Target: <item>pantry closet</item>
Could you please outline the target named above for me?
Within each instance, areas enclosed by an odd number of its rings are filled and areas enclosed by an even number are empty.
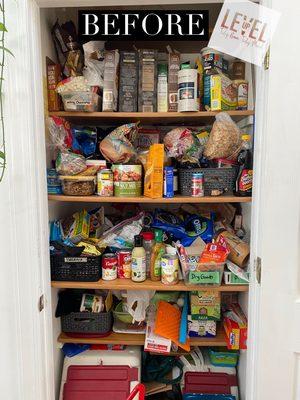
[[[264,95],[267,96],[266,73],[263,69],[254,73],[254,68],[247,66],[247,74],[255,84],[251,89],[250,96],[254,99],[246,111],[231,112],[232,117],[237,123],[247,125],[253,123],[254,113],[254,108],[260,112],[256,115],[255,128],[255,144],[254,148],[255,158],[254,168],[256,175],[256,184],[253,199],[245,198],[241,199],[234,197],[227,198],[221,197],[210,199],[205,198],[205,202],[240,202],[243,218],[243,224],[249,238],[251,233],[251,251],[250,266],[251,280],[248,294],[247,286],[237,288],[239,302],[248,317],[249,331],[248,351],[241,351],[238,368],[240,400],[261,400],[263,397],[254,397],[257,390],[263,393],[262,389],[257,387],[257,378],[254,363],[259,359],[256,351],[258,344],[260,324],[266,322],[260,320],[259,303],[260,264],[256,257],[260,255],[257,250],[262,248],[259,235],[262,230],[258,205],[262,206],[261,193],[261,171],[256,168],[263,166],[261,152],[264,148],[262,135],[266,122],[264,112],[267,108]],[[54,317],[58,292],[63,288],[92,288],[93,284],[86,286],[74,283],[50,282],[50,261],[42,259],[41,286],[39,303],[40,311],[45,312],[39,340],[44,342],[46,357],[39,365],[46,365],[47,386],[52,386],[51,378],[54,374],[55,395],[57,399],[60,385],[62,362],[62,354],[61,349],[62,343],[71,341],[61,334],[60,320]],[[40,24],[40,31],[35,24],[36,31],[30,33],[40,36],[40,49],[36,48],[31,54],[39,55],[36,62],[40,62],[44,89],[45,117],[49,115],[46,104],[46,58],[55,59],[56,55],[54,51],[50,30],[56,19],[72,19],[76,21],[77,9],[83,5],[78,1],[65,9],[56,4],[56,8],[48,8],[53,6],[45,3],[35,9],[35,14],[31,11]],[[77,122],[84,124],[97,123],[113,123],[119,125],[126,122],[140,121],[147,124],[163,123],[170,125],[183,124],[204,124],[213,122],[215,114],[207,112],[195,115],[186,113],[169,115],[123,115],[110,113],[102,117],[98,114],[93,116],[81,115],[77,117]],[[60,196],[50,195],[48,205],[48,216],[50,220],[64,217],[83,208],[90,210],[102,201],[96,198],[86,201],[81,198],[76,201]],[[210,30],[212,30],[220,9],[221,3],[191,1],[190,8],[208,9],[210,13]],[[133,338],[124,334],[101,339],[95,343],[125,344],[143,346],[143,338]],[[174,198],[170,200],[152,201],[140,199],[141,204],[146,210],[157,206],[170,209],[190,200]],[[181,42],[173,46],[194,61],[196,53],[207,44],[193,42],[185,43]],[[145,5],[145,9],[154,9],[166,7],[170,9],[186,9],[188,5],[175,1],[159,1],[157,6]],[[201,347],[210,345],[219,346],[225,345],[225,336],[221,333],[210,342],[199,339],[193,343]],[[53,112],[52,115],[60,115],[69,120],[75,120],[72,115],[62,112]],[[136,7],[136,1],[125,1],[122,6],[127,9]],[[126,289],[126,283],[119,285],[112,280],[111,289],[121,288]],[[43,116],[39,115],[35,123],[38,131],[42,125]],[[43,192],[44,198],[38,202],[40,210],[42,205],[46,206],[45,200],[46,192]],[[52,316],[49,307],[49,299],[48,294],[51,286]],[[103,205],[108,209],[112,199],[102,200]],[[155,289],[159,286],[152,282],[148,284],[147,289]],[[42,222],[39,231],[45,235],[46,227]],[[44,138],[37,143],[39,150],[44,144]],[[48,152],[46,156],[48,168],[51,158]],[[259,374],[263,372],[263,363],[259,363]],[[120,48],[121,43],[114,43],[112,48]],[[89,7],[94,8],[95,4],[84,4],[85,8]],[[255,90],[259,90],[259,95],[255,101]],[[51,355],[49,349],[52,338],[53,345]],[[264,214],[265,221],[271,221],[271,217],[267,218]],[[41,110],[42,98],[37,108]],[[265,300],[264,307],[271,304]],[[136,287],[130,282],[127,287]],[[103,3],[105,8],[111,5]],[[118,3],[115,8],[121,8]],[[182,285],[179,290],[185,290]],[[266,345],[266,335],[263,341]],[[274,77],[272,82],[274,90]],[[269,197],[266,201],[272,201]],[[264,312],[264,318],[268,315]],[[49,336],[49,326],[51,330]]]
[[[45,110],[46,116],[62,116],[70,122],[82,125],[93,124],[104,126],[111,124],[117,126],[123,123],[139,121],[147,126],[157,126],[157,124],[174,126],[213,123],[215,113],[206,111],[199,113],[171,113],[164,114],[160,113],[145,114],[141,113],[106,113],[102,118],[101,113],[82,113],[73,117],[72,112],[49,112]],[[105,206],[105,213],[109,210],[112,203],[126,203],[128,199],[116,198],[98,198],[94,196],[90,203],[83,198],[55,195],[49,195],[49,221],[62,218],[82,209],[90,210],[101,204]],[[92,283],[52,282],[52,309],[53,317],[54,369],[57,394],[59,389],[63,356],[60,347],[64,343],[72,342],[67,335],[61,332],[60,319],[54,317],[59,291],[63,288],[78,288],[93,289],[98,287]],[[56,56],[51,35],[51,28],[57,19],[62,22],[69,20],[77,21],[78,8],[41,9],[41,29],[43,74],[46,70],[46,57],[56,61]],[[247,110],[229,112],[233,119],[242,126],[248,125],[252,133],[255,100],[253,96],[253,89],[256,81],[251,66],[247,63],[246,70],[246,78],[249,82],[249,104]],[[147,211],[159,207],[171,210],[184,203],[199,202],[195,199],[176,197],[169,199],[151,199],[147,198],[135,199],[129,201],[139,203],[141,207]],[[100,339],[72,340],[79,343],[94,343],[134,345],[144,346],[144,336],[129,334],[113,334],[105,338]],[[240,202],[241,210],[243,217],[243,224],[249,241],[251,225],[251,198],[244,198],[220,196],[208,198],[207,202]],[[190,42],[184,41],[170,43],[175,49],[181,53],[181,59],[194,63],[201,49],[206,46],[208,42]],[[136,289],[139,284],[139,289],[154,289],[167,290],[162,285],[151,281],[137,284],[127,280],[112,281],[106,287],[112,289]],[[192,9],[207,9],[209,13],[209,29],[212,30],[222,4],[194,4],[186,6],[181,5],[161,7],[169,9],[184,9],[188,7]],[[246,400],[247,351],[241,350],[238,369],[240,400]],[[219,329],[216,338],[210,339],[195,339],[190,345],[209,346],[226,346],[223,330]],[[248,286],[231,287],[232,292],[237,291],[239,302],[247,316],[248,310]],[[133,43],[116,41],[106,43],[106,49],[131,50]],[[163,53],[168,43],[162,42],[148,44],[136,42],[134,45],[138,48],[151,48],[152,45]],[[51,152],[47,146],[48,167],[50,167]],[[186,286],[181,284],[180,288],[175,286],[174,290],[185,290]],[[143,8],[155,10],[155,6]],[[134,11],[134,5],[128,9]],[[224,290],[230,291],[225,285]],[[200,202],[205,202],[203,198]]]

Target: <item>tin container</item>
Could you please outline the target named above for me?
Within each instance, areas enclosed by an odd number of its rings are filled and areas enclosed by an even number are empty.
[[[198,86],[199,88],[198,79],[198,73],[196,69],[185,68],[178,71],[178,111],[180,112],[199,111],[199,95]]]
[[[142,188],[142,165],[137,164],[133,165],[125,164],[114,164],[112,167],[113,172],[114,190],[114,195],[117,197],[137,197],[141,196]]]
[[[168,167],[164,167],[164,177],[163,186],[164,190],[163,192],[163,196],[167,198],[171,198],[174,197],[174,168],[170,166],[166,166]]]
[[[118,259],[116,254],[112,253],[107,253],[102,256],[102,279],[108,281],[109,281],[117,279],[117,273]]]
[[[113,188],[113,174],[111,170],[109,169],[103,169],[98,172],[97,177],[97,195],[104,197],[109,197],[113,196],[114,193]]]
[[[161,282],[166,285],[174,285],[178,283],[179,279],[179,261],[177,255],[170,254],[166,254],[161,257]]]
[[[117,277],[123,279],[130,279],[131,277],[131,251],[129,250],[119,250],[117,254],[118,260]]]
[[[191,196],[194,197],[203,197],[204,195],[204,178],[203,173],[199,172],[192,174],[192,182],[191,180],[192,189]]]

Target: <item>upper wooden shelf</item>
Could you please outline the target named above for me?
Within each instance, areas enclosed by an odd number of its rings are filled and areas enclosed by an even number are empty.
[[[172,198],[157,198],[153,199],[148,197],[140,196],[142,197],[133,197],[129,198],[125,197],[103,197],[95,195],[91,196],[77,196],[55,195],[48,195],[48,199],[52,201],[67,202],[74,202],[97,203],[150,203],[154,204],[193,203],[247,203],[251,202],[251,197],[239,197],[231,195],[216,196],[216,197],[211,196],[199,197],[179,196],[179,195]]]
[[[198,291],[205,290],[221,292],[248,292],[248,285],[232,285],[210,286],[187,285],[182,281],[175,285],[166,285],[159,281],[155,282],[148,279],[145,281],[140,283],[134,282],[129,279],[117,279],[110,281],[105,281],[101,279],[97,282],[83,282],[61,281],[52,281],[51,286],[57,288],[86,289],[92,290],[93,289],[100,289],[123,290],[145,290],[168,291]]]
[[[143,122],[164,124],[165,123],[199,123],[200,121],[204,124],[213,122],[215,117],[220,111],[181,112],[183,113],[175,112],[148,112],[150,113],[134,112],[129,113],[123,112],[74,112],[58,111],[56,112],[49,112],[49,116],[60,116],[70,120],[78,121],[81,120],[85,120],[88,122],[105,123],[134,122],[139,121]],[[226,111],[236,122],[248,116],[254,115],[254,110],[236,110],[234,111]]]
[[[73,337],[62,332],[57,339],[59,343],[69,343],[92,344],[110,344],[133,345],[144,345],[145,335],[141,334],[113,333],[108,336],[100,338],[83,338]],[[190,346],[226,346],[226,338],[225,334],[224,329],[219,327],[216,338],[190,338]]]

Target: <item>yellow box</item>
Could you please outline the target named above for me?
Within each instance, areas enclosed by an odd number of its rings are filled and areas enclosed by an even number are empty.
[[[210,86],[211,108],[212,111],[227,110],[235,110],[237,106],[237,89],[233,82],[224,74],[221,73],[210,76]]]

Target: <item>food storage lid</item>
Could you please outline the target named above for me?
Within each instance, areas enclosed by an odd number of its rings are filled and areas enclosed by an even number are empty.
[[[95,176],[82,176],[78,175],[68,176],[62,176],[64,175],[60,176],[59,177],[60,180],[78,181],[95,181]]]
[[[88,160],[87,158],[86,163],[86,165],[89,166],[106,166],[106,160],[98,160],[92,159]]]
[[[149,232],[142,232],[141,235],[142,235],[144,240],[152,240],[154,239],[154,235],[153,232],[147,231]]]

